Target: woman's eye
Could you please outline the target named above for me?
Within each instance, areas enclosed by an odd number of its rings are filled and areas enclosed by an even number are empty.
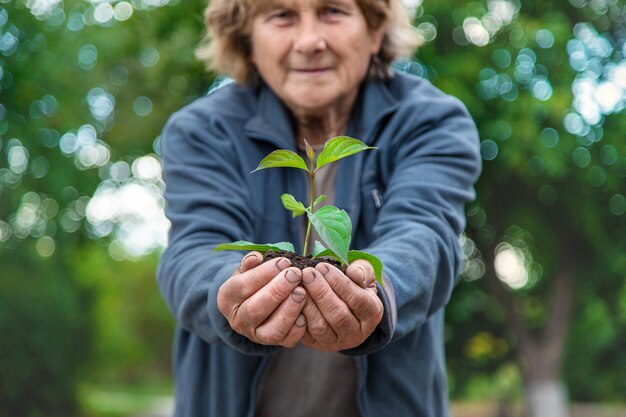
[[[326,19],[335,20],[341,18],[345,15],[346,15],[346,11],[340,7],[328,6],[321,10],[321,16]]]
[[[331,15],[337,15],[342,13],[342,10],[336,7],[332,7],[328,6],[330,7],[326,7],[323,11],[324,14]]]
[[[283,21],[287,20],[293,17],[293,12],[291,12],[287,10],[277,10],[270,15],[271,20]]]

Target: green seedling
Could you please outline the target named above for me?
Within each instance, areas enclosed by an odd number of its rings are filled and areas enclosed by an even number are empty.
[[[315,174],[323,166],[368,149],[375,149],[354,138],[343,136],[339,136],[330,139],[326,142],[322,151],[315,162],[315,153],[312,147],[305,141],[306,153],[309,163],[296,153],[289,150],[276,150],[265,157],[253,172],[268,168],[287,167],[301,169],[307,172],[310,188],[309,205],[305,206],[302,202],[297,201],[292,194],[282,194],[281,199],[283,205],[287,210],[291,211],[294,218],[306,214],[308,219],[306,233],[303,244],[304,249],[302,256],[307,256],[310,251],[309,244],[311,228],[315,229],[323,243],[316,241],[312,253],[312,258],[325,257],[330,257],[346,265],[358,259],[364,259],[370,262],[374,269],[376,280],[382,284],[382,262],[376,257],[368,253],[349,249],[352,231],[351,221],[346,211],[330,205],[315,209],[317,205],[328,196],[322,195],[316,197],[315,184]],[[220,244],[213,250],[253,250],[264,253],[270,250],[279,251],[295,252],[294,244],[287,242],[283,242],[264,244],[257,244],[245,241],[237,241],[232,243]]]

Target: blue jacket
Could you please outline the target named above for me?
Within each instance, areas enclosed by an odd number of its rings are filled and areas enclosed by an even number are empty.
[[[477,131],[464,106],[423,79],[399,73],[386,82],[366,82],[362,88],[346,133],[378,148],[339,161],[335,205],[346,210],[354,222],[352,248],[369,251],[383,260],[386,285],[378,289],[386,312],[376,331],[360,346],[343,353],[358,356],[359,377],[357,403],[363,417],[406,416],[440,417],[448,415],[446,372],[443,344],[444,309],[456,281],[462,260],[458,237],[465,227],[464,204],[474,198],[473,186],[480,171]],[[228,279],[243,257],[243,252],[211,252],[218,243],[245,240],[260,243],[290,241],[301,251],[301,218],[294,219],[281,205],[280,194],[287,192],[306,202],[305,172],[286,168],[266,170],[250,174],[264,156],[277,148],[295,149],[293,121],[286,108],[267,86],[252,88],[230,84],[198,100],[173,115],[164,129],[162,144],[168,218],[172,224],[168,245],[158,268],[158,281],[163,295],[178,324],[173,358],[176,384],[176,417],[252,417],[257,383],[269,356],[281,347],[259,345],[233,331],[217,307],[216,297],[219,286]]]

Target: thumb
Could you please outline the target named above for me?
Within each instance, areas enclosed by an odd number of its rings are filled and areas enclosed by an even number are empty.
[[[356,284],[365,289],[370,288],[375,288],[375,275],[374,270],[371,264],[367,260],[359,259],[351,263],[347,269],[346,275],[353,280]]]
[[[262,263],[263,259],[263,255],[257,251],[251,251],[244,257],[238,270],[242,273],[246,272],[258,266]]]

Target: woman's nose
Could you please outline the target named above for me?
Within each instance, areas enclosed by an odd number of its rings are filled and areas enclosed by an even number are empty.
[[[320,23],[315,19],[311,17],[302,17],[299,27],[295,34],[294,45],[295,50],[302,53],[308,54],[320,51],[326,48],[326,41],[324,31]]]

